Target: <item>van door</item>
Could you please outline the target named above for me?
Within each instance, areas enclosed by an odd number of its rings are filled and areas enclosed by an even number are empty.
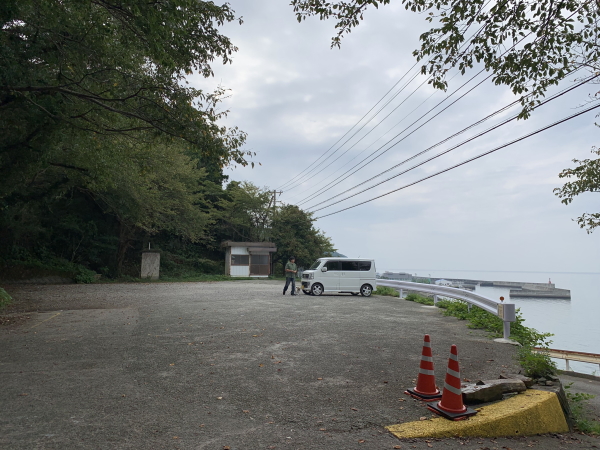
[[[374,290],[376,287],[375,268],[374,261],[359,261],[359,283],[361,286],[366,283],[371,285]]]
[[[358,292],[360,288],[360,281],[359,262],[357,261],[347,260],[349,261],[341,261],[342,269],[340,277],[340,291],[353,292]]]
[[[325,291],[339,291],[340,276],[341,272],[340,261],[327,261],[324,266],[328,270],[325,272],[319,272],[319,275],[315,275],[315,278],[319,277],[317,281],[322,283]]]

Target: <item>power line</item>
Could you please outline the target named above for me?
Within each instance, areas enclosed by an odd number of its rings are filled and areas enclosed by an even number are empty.
[[[419,62],[418,60],[384,95],[368,112],[325,152],[316,160],[308,166],[300,173],[276,189],[280,189],[287,186],[289,189],[293,189],[300,182],[299,177],[302,178],[301,175],[305,173],[327,154],[334,147],[372,111],[414,68]],[[358,130],[327,158],[327,159],[332,156],[367,125],[371,121],[413,81],[419,74],[418,72],[390,99]],[[484,24],[473,36],[463,43],[462,47],[467,44],[484,29],[486,25]],[[481,6],[477,13],[478,16],[484,8],[492,1],[488,0],[485,4]],[[470,27],[474,21],[474,19],[465,26],[465,27],[462,33],[465,33]],[[289,184],[296,180],[295,185],[291,186]],[[388,114],[378,125],[390,115]],[[437,40],[441,39],[440,35]],[[393,110],[395,111],[400,105]]]
[[[373,201],[422,182],[449,171],[478,159],[502,149],[540,133],[595,109],[600,108],[600,103],[598,105],[591,107],[577,113],[573,114],[551,124],[513,140],[507,143],[485,152],[442,170],[396,189],[356,204],[331,213],[320,216],[314,219],[319,219],[339,213]]]
[[[338,180],[352,170],[372,156],[392,141],[409,128],[421,119],[427,114],[440,105],[438,104],[424,115],[420,117],[417,121],[413,122],[410,126],[404,129],[401,133],[397,134],[394,138],[387,142],[382,146],[378,148],[375,152],[373,152],[366,158],[365,158],[355,165],[350,169],[340,176],[334,180],[332,181],[334,182]],[[387,149],[382,153],[379,155],[375,157],[370,161],[365,164],[355,171],[350,174],[347,178],[355,173],[381,156],[385,153],[391,148],[398,144],[400,142],[405,139],[434,118],[442,112],[453,104],[457,102],[455,101],[435,116],[431,118],[423,124],[416,129],[412,131],[409,135],[404,137],[404,138]],[[310,195],[301,200],[298,204],[302,204],[315,198],[316,198],[326,192],[327,191],[323,191],[321,192],[317,192]],[[503,52],[503,54],[505,54],[516,47],[519,44],[524,41],[527,37],[531,35],[532,33],[531,32],[524,36],[515,43],[508,49]],[[464,43],[461,47],[468,43],[484,29],[487,25],[485,23],[478,31],[477,33]],[[304,181],[307,181],[317,175],[325,169],[323,169],[316,174]],[[333,162],[337,161],[342,155],[346,153],[349,149],[341,155],[335,160]],[[457,101],[464,97],[467,94],[463,94]],[[487,2],[486,5],[483,6],[478,13],[486,6],[487,6]],[[575,13],[576,12],[572,13],[570,17],[574,15]],[[468,93],[472,91],[475,88],[472,88]],[[440,102],[440,104],[447,99],[447,98]],[[479,86],[482,82],[475,86],[475,87]],[[453,94],[457,92],[459,90],[457,89]],[[472,22],[466,27],[468,28]],[[474,77],[469,80],[470,82]],[[463,88],[464,84],[460,87]],[[326,180],[325,178],[321,183]],[[480,71],[476,76],[479,75]],[[487,80],[489,77],[485,79]],[[385,117],[389,117],[389,115]],[[324,202],[319,203],[320,204]],[[491,74],[490,77],[492,76]],[[363,138],[365,137],[364,135]],[[353,158],[354,159],[357,157]]]
[[[377,153],[383,148],[410,128],[434,110],[459,91],[478,76],[486,70],[482,69],[464,83],[451,94],[446,97],[420,117],[397,134],[366,157],[335,179],[332,183],[337,181],[368,159]],[[377,159],[399,143],[403,141],[450,107],[463,98],[494,75],[490,74],[476,85],[453,102],[405,136],[400,140],[366,163],[345,178],[348,178]],[[298,202],[299,206],[322,195],[325,191],[320,192],[316,192],[303,199]],[[504,54],[516,46],[528,37],[532,33],[529,33],[514,44],[502,54]],[[313,177],[303,180],[306,181],[310,180]],[[323,169],[313,176],[325,170]]]
[[[331,165],[337,161],[364,139],[380,125],[394,112],[401,106],[420,88],[427,82],[429,78],[427,78],[415,89],[398,105],[385,117],[357,141],[329,164]],[[298,179],[293,186],[289,187],[291,189],[315,177],[325,170],[329,166],[325,166],[317,172],[313,174],[305,174],[310,178]],[[323,161],[324,163],[361,131],[370,122],[367,122],[358,130]],[[419,74],[417,73],[409,82],[412,82]],[[373,117],[371,120],[384,108],[382,107]],[[389,101],[391,102],[398,95],[396,95]],[[403,87],[403,90],[408,84]],[[388,102],[384,107],[387,106]]]
[[[290,183],[308,170],[318,162],[322,158],[332,149],[366,117],[372,112],[378,104],[382,102],[387,95],[411,72],[418,63],[417,61],[384,95],[370,110],[361,117],[358,122],[354,125],[341,137],[325,152],[316,160],[308,166],[301,172],[297,175],[276,189],[280,189],[286,186]],[[385,107],[390,103],[386,103]],[[405,88],[403,87],[401,90]],[[375,117],[376,113],[373,117]]]
[[[470,129],[486,121],[490,118],[508,109],[520,101],[517,100],[511,103],[456,133],[435,144],[376,175],[346,190],[331,197],[307,208],[312,209],[320,205],[351,191],[412,160],[435,148]],[[437,155],[392,177],[388,178],[365,189],[357,193],[340,200],[333,203],[314,210],[314,212],[327,208],[366,191],[397,177],[423,164],[458,148],[516,119],[518,114],[510,118],[481,132]],[[534,110],[579,87],[600,76],[600,75],[595,75],[587,78],[576,85],[566,88],[550,97],[532,108]],[[400,143],[396,142],[392,147]]]
[[[486,70],[483,69],[472,77],[452,93],[426,112],[397,134],[349,169],[331,182],[334,183],[339,180],[354,169],[370,158],[373,157],[371,160],[364,164],[346,177],[348,178],[374,161],[385,154],[396,145],[403,141],[420,129],[463,98],[490,78],[493,75],[489,75],[473,87],[433,116],[428,119],[392,145],[376,156],[374,155],[396,139],[442,104],[470,82]],[[301,204],[314,199],[325,193],[327,191],[322,191],[313,194],[299,202]]]

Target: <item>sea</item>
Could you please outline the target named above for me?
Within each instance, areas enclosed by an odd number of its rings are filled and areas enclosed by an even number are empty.
[[[571,290],[571,300],[551,299],[510,298],[508,288],[485,287],[477,286],[475,293],[498,300],[501,295],[516,305],[525,320],[524,324],[541,332],[553,333],[551,348],[600,354],[600,273],[550,272],[518,272],[442,270],[414,269],[394,270],[394,272],[402,271],[425,278],[429,277],[442,278],[459,278],[492,281],[508,281],[546,283],[550,281],[558,288]],[[569,361],[571,370],[582,373],[600,375],[600,365],[573,361]],[[555,360],[559,369],[565,369],[565,360]]]

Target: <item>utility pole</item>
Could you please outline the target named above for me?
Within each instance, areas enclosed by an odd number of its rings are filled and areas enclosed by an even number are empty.
[[[273,190],[271,193],[272,193],[272,200],[271,198],[270,207],[272,203],[273,210],[274,208],[275,210],[277,202],[276,197],[278,194],[280,195],[284,192],[282,191]]]

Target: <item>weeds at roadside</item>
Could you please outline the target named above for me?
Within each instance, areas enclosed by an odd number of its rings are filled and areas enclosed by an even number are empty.
[[[564,386],[567,399],[569,403],[572,418],[578,430],[584,433],[598,435],[600,434],[600,422],[593,418],[590,418],[589,409],[589,401],[595,397],[594,395],[590,394],[571,391],[572,383]]]
[[[542,333],[532,328],[526,327],[521,312],[517,309],[515,322],[511,323],[511,338],[521,345],[517,353],[517,360],[523,368],[526,375],[535,379],[546,377],[556,374],[557,368],[547,353],[534,352],[532,348],[549,348],[551,333]],[[503,333],[503,321],[498,317],[476,306],[469,307],[467,303],[461,300],[440,299],[436,306],[443,309],[443,315],[456,317],[460,320],[467,320],[469,323],[468,327],[474,329],[481,329],[491,333],[492,337],[501,337]],[[433,299],[416,293],[410,293],[405,296],[405,300],[427,305],[434,305]],[[397,290],[389,287],[379,286],[373,293],[377,295],[399,296]]]
[[[434,305],[434,301],[431,298],[414,293],[410,293],[406,295],[405,300],[411,301],[417,303],[425,305],[432,306]]]
[[[389,287],[383,286],[377,286],[376,290],[375,290],[371,293],[374,295],[379,295],[386,296],[399,297],[399,292],[395,289]]]
[[[0,288],[0,311],[12,303],[12,297],[2,288]]]

